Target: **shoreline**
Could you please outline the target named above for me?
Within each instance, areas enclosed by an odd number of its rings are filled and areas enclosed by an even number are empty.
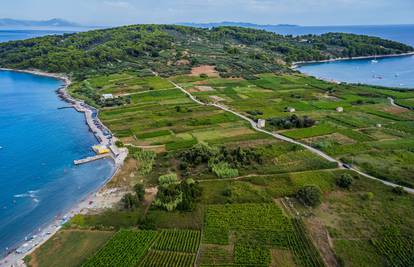
[[[323,63],[327,63],[341,61],[356,60],[369,59],[373,59],[377,58],[379,59],[384,58],[401,57],[410,56],[414,56],[414,52],[409,52],[407,53],[398,54],[380,55],[367,56],[351,57],[346,57],[329,59],[323,60],[303,61],[293,62],[290,67],[291,69],[295,70],[301,66],[302,65],[312,64]]]
[[[63,81],[64,85],[57,89],[56,93],[61,100],[68,103],[78,112],[84,113],[86,123],[90,132],[94,135],[99,144],[109,146],[111,153],[111,158],[114,164],[114,171],[111,176],[106,179],[97,189],[88,194],[78,202],[73,205],[65,214],[55,218],[52,222],[46,224],[41,227],[38,235],[33,235],[31,240],[22,241],[18,246],[0,260],[0,266],[26,266],[23,259],[33,252],[61,229],[64,224],[77,214],[84,214],[92,210],[102,209],[112,205],[116,202],[112,203],[108,199],[108,195],[112,195],[121,192],[120,188],[110,189],[105,189],[106,186],[119,171],[128,154],[127,148],[118,148],[115,144],[116,139],[105,125],[99,119],[97,115],[98,110],[84,103],[84,101],[76,99],[70,96],[67,89],[72,83],[68,76],[61,74],[50,73],[37,70],[19,70],[7,68],[0,68],[0,71],[8,71],[24,73],[40,76],[54,78]],[[105,138],[104,129],[110,133],[110,138]],[[98,128],[94,123],[94,120],[99,122],[102,128]],[[95,111],[96,117],[92,117]],[[114,197],[115,201],[119,196]]]

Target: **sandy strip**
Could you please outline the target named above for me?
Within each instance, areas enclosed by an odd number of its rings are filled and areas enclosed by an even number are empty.
[[[63,74],[59,74],[49,73],[37,70],[19,70],[4,68],[0,68],[1,71],[11,71],[31,74],[59,79],[64,82],[64,86],[59,89],[59,95],[66,101],[70,103],[76,110],[85,114],[86,121],[89,127],[94,133],[99,142],[110,146],[113,153],[113,158],[115,165],[115,170],[112,176],[108,178],[102,186],[82,200],[64,216],[57,218],[49,225],[42,229],[39,229],[39,233],[33,236],[18,248],[4,258],[0,260],[0,267],[17,266],[26,266],[23,259],[44,243],[51,237],[68,221],[77,214],[85,214],[91,212],[96,212],[100,210],[110,208],[120,201],[120,200],[125,193],[124,189],[117,188],[113,189],[105,189],[106,185],[118,172],[128,154],[127,148],[119,148],[115,146],[116,137],[108,139],[103,135],[103,129],[99,129],[94,125],[92,116],[93,108],[87,105],[82,101],[73,98],[66,92],[71,83],[69,77]],[[99,121],[103,128],[109,129]]]

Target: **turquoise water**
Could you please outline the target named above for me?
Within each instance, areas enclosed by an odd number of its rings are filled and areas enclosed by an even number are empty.
[[[301,66],[298,70],[304,73],[317,77],[325,79],[355,83],[360,83],[383,86],[414,89],[414,56],[405,56],[407,57],[379,58],[375,64],[371,59],[338,61],[326,63],[309,64]]]
[[[72,33],[76,31],[74,30],[69,30],[65,31],[59,30],[24,30],[26,29],[16,30],[0,29],[0,42],[4,42],[14,40],[21,40],[38,37],[49,35],[61,35],[67,33]]]
[[[93,154],[90,147],[97,142],[85,123],[84,115],[72,109],[57,109],[68,104],[59,99],[54,91],[63,83],[55,79],[26,74],[6,71],[0,71],[0,245],[0,255],[4,255],[6,247],[13,248],[27,237],[37,233],[39,228],[51,222],[57,216],[61,216],[88,194],[101,186],[112,174],[114,170],[113,162],[109,160],[103,160],[79,166],[74,166],[73,161]]]

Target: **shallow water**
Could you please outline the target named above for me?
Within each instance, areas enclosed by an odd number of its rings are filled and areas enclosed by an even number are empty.
[[[65,213],[83,198],[100,187],[112,174],[115,166],[111,160],[102,160],[79,166],[74,166],[73,160],[92,155],[91,146],[97,142],[85,123],[84,115],[72,109],[57,109],[68,105],[57,97],[55,90],[63,83],[55,79],[21,73],[5,71],[0,71],[0,245],[0,256],[6,252],[6,247],[11,248],[23,241],[26,236],[30,236],[37,233],[39,228],[53,221],[55,217]]]

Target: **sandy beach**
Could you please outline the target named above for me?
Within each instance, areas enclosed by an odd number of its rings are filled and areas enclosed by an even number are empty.
[[[4,258],[0,260],[0,267],[17,266],[25,266],[23,259],[44,243],[58,231],[59,231],[64,224],[77,214],[84,214],[96,212],[105,209],[110,208],[117,204],[125,193],[125,190],[120,188],[107,189],[105,186],[118,172],[128,154],[127,148],[118,148],[115,144],[116,138],[111,134],[110,138],[104,135],[104,130],[110,131],[97,117],[93,118],[93,112],[97,112],[94,108],[87,105],[82,101],[73,98],[68,94],[67,89],[71,85],[71,80],[66,75],[60,74],[49,73],[36,70],[17,70],[4,68],[0,68],[3,71],[10,71],[19,72],[54,78],[64,81],[64,85],[58,91],[58,95],[65,101],[69,103],[76,111],[84,113],[86,122],[100,144],[110,147],[111,157],[114,161],[115,166],[115,170],[111,177],[109,177],[101,187],[87,196],[74,206],[69,212],[62,216],[54,218],[56,219],[45,227],[39,230],[37,234],[25,240],[21,246],[14,250]],[[99,122],[102,127],[98,127],[94,124],[94,120]]]

